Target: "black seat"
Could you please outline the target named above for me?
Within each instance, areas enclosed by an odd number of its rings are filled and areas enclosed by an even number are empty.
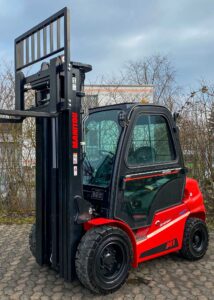
[[[156,153],[153,147],[147,146],[143,146],[134,151],[133,156],[133,162],[141,164],[144,163],[151,163],[155,161],[156,157]]]

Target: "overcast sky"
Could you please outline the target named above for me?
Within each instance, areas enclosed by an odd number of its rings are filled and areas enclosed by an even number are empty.
[[[71,9],[71,50],[72,60],[93,64],[93,71],[88,78],[92,81],[101,74],[107,74],[116,73],[121,67],[125,61],[138,59],[157,53],[169,56],[177,71],[177,80],[179,84],[188,87],[195,87],[200,79],[204,78],[213,83],[214,53],[214,0],[88,0],[74,0],[70,1],[60,0],[0,0],[0,58],[13,59],[13,39],[66,5]]]

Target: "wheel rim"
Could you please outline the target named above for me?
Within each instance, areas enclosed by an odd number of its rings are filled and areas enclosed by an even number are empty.
[[[121,243],[117,242],[110,242],[107,244],[101,249],[97,255],[95,264],[96,266],[97,274],[101,281],[104,282],[108,283],[112,282],[118,278],[120,276],[124,269],[125,265],[125,254],[124,247]]]
[[[192,245],[193,249],[197,252],[199,252],[203,250],[204,246],[205,239],[203,231],[200,229],[199,229],[195,231],[192,238]]]

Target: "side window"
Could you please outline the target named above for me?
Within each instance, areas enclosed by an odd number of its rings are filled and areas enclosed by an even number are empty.
[[[175,151],[173,145],[172,139],[168,125],[166,120],[163,116],[157,115],[149,115],[142,114],[138,118],[134,126],[131,136],[131,141],[129,149],[128,156],[127,160],[129,165],[137,166],[138,165],[152,164],[164,162],[169,162],[175,160]]]
[[[155,212],[171,206],[179,204],[181,200],[182,195],[183,185],[182,175],[178,174],[161,175],[157,176],[147,176],[139,178],[134,178],[126,182],[126,187],[124,193],[124,202],[123,211],[129,216],[129,220],[135,228],[138,224],[145,225],[151,224],[151,222]]]

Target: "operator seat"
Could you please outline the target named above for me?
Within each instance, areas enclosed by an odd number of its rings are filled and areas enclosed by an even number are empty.
[[[133,156],[132,160],[137,164],[147,163],[151,163],[155,161],[156,159],[156,153],[153,147],[147,146],[142,146],[133,152],[132,156]]]

